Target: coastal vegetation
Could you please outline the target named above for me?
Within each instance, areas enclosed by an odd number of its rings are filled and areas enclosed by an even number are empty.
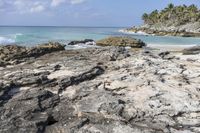
[[[140,26],[136,27],[134,26],[125,30],[127,32],[132,32],[136,33],[140,32],[145,33],[150,35],[165,36],[172,36],[191,37],[200,37],[200,11],[197,6],[193,4],[188,6],[186,5],[181,5],[175,6],[174,4],[170,3],[168,6],[161,10],[155,10],[150,13],[145,13],[142,15],[142,19],[145,23]]]
[[[200,11],[197,6],[193,4],[189,6],[185,5],[175,6],[175,5],[171,3],[172,4],[168,4],[168,6],[162,10],[161,11],[157,10],[152,11],[150,14],[144,13],[142,17],[142,18],[144,21],[144,23],[150,25],[157,24],[161,23],[166,24],[169,26],[174,25],[183,25],[192,22],[199,22],[200,20]]]

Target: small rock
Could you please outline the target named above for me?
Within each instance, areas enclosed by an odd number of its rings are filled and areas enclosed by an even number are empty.
[[[200,46],[194,46],[196,47],[187,48],[182,51],[183,55],[189,55],[200,54]]]

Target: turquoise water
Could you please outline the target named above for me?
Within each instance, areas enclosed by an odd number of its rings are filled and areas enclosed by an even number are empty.
[[[67,44],[68,42],[72,40],[91,39],[98,40],[104,38],[108,36],[129,36],[137,38],[142,40],[148,44],[151,45],[151,44],[166,45],[200,45],[200,38],[194,38],[172,37],[167,37],[149,36],[132,34],[128,34],[120,32],[119,31],[119,30],[124,28],[112,28],[92,27],[0,27],[0,45],[7,44],[16,44],[28,46],[32,46],[41,43],[51,41],[58,41]]]

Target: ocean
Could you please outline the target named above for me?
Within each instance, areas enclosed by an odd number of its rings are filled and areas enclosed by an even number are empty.
[[[17,27],[3,26],[5,27],[0,27],[0,45],[12,44],[16,44],[26,46],[33,46],[42,43],[50,41],[57,41],[66,44],[73,40],[91,39],[96,40],[102,39],[109,36],[128,36],[143,40],[147,45],[180,45],[189,46],[200,45],[200,38],[196,38],[190,37],[192,38],[175,37],[163,36],[165,37],[153,36],[147,36],[144,34],[132,34],[120,32],[120,30],[126,28],[124,27]]]

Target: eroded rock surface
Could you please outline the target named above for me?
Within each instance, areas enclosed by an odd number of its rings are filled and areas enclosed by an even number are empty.
[[[175,54],[169,52],[147,51],[141,50],[137,51],[118,47],[105,47],[101,48],[91,48],[79,50],[68,50],[44,55],[29,62],[8,67],[0,68],[0,132],[11,133],[43,132],[50,133],[108,133],[150,133],[174,133],[191,132],[195,133],[200,132],[200,70],[200,60],[199,55],[193,55],[191,61],[191,56]]]
[[[96,45],[103,46],[119,46],[128,47],[137,48],[141,48],[147,45],[142,41],[134,38],[126,37],[108,37],[108,38],[100,40],[96,42],[98,44]]]
[[[56,42],[55,43],[49,42],[49,43],[38,45],[39,46],[29,48],[21,46],[13,45],[0,46],[0,67],[8,65],[18,64],[26,61],[31,59],[29,58],[36,58],[45,54],[57,51],[60,51],[65,50],[65,46],[60,44]]]

